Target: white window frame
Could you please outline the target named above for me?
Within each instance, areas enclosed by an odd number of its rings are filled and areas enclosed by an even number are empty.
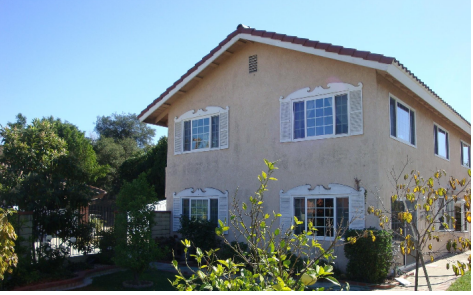
[[[320,236],[315,235],[313,238],[317,240],[333,241],[336,237],[335,232],[337,228],[337,213],[336,200],[339,198],[348,198],[349,205],[348,210],[349,219],[348,222],[350,229],[363,229],[366,227],[365,220],[365,202],[364,198],[365,194],[365,189],[361,187],[358,191],[351,187],[339,184],[332,183],[326,188],[320,185],[311,190],[311,185],[304,185],[296,187],[285,192],[281,189],[280,194],[280,211],[281,215],[280,222],[280,227],[283,231],[292,225],[295,225],[294,220],[295,212],[294,199],[299,198],[304,198],[305,204],[305,230],[307,230],[307,199],[330,198],[334,200],[334,213],[333,217],[334,221],[334,237]]]
[[[439,129],[440,129],[446,133],[446,139],[448,134],[448,145],[446,145],[447,151],[447,157],[442,157],[444,156],[437,154],[439,153],[435,153],[435,135],[434,138],[434,155],[438,157],[447,161],[450,161],[450,143],[451,139],[449,135],[449,133],[445,128],[438,124],[434,122],[434,126],[438,127],[437,128],[437,144],[439,147],[438,137]]]
[[[389,132],[390,138],[391,138],[412,147],[417,148],[417,119],[416,110],[394,95],[390,93],[389,94],[388,106],[389,120]],[[414,114],[414,139],[415,143],[414,145],[409,141],[404,140],[398,137],[398,130],[397,126],[398,124],[398,120],[397,111],[398,103],[405,107],[405,108],[409,109],[409,132],[413,129],[410,125],[410,113],[413,112]],[[396,130],[396,136],[391,135],[391,126],[392,120],[391,116],[390,103],[391,97],[395,102],[396,122],[395,126]]]
[[[310,140],[322,139],[329,138],[334,138],[350,136],[349,132],[350,120],[350,116],[349,112],[350,108],[350,102],[348,96],[349,91],[343,91],[322,95],[318,95],[309,97],[302,99],[296,99],[291,102],[293,110],[294,109],[294,104],[298,102],[304,102],[304,138],[294,138],[294,132],[295,116],[294,111],[292,111],[292,136],[294,142]],[[333,133],[331,134],[321,135],[307,136],[307,102],[310,101],[320,99],[324,99],[327,98],[332,98],[332,121]],[[347,95],[347,117],[348,127],[347,133],[340,134],[336,134],[336,123],[335,96]],[[317,126],[314,127],[317,128]]]
[[[463,158],[464,156],[463,149],[464,146],[468,146],[469,150],[469,154],[468,155],[470,164],[471,166],[471,145],[467,143],[462,140],[460,140],[461,144],[460,146],[461,148],[460,155],[463,156],[462,158],[461,159],[462,166],[469,169],[471,167],[467,165],[464,165],[464,160]]]
[[[338,228],[337,219],[338,219],[337,212],[337,207],[336,203],[337,199],[341,199],[345,198],[349,199],[349,195],[312,195],[310,196],[296,196],[292,199],[304,199],[305,205],[304,203],[305,211],[304,213],[305,217],[304,223],[305,227],[303,230],[306,231],[308,230],[307,211],[308,207],[307,204],[307,200],[310,199],[332,199],[333,201],[333,216],[331,217],[334,221],[333,228],[333,237],[325,236],[326,235],[318,236],[316,233],[315,236],[318,239],[328,240],[332,240],[336,237],[335,234]],[[296,207],[292,206],[292,215],[294,218],[295,214],[295,208]],[[313,224],[314,227],[317,227],[317,224]],[[314,217],[317,218],[317,215]]]
[[[207,213],[207,220],[210,221],[211,209],[211,204],[210,200],[217,200],[217,203],[218,201],[218,197],[209,197],[205,198],[201,197],[183,197],[181,198],[181,202],[184,200],[189,200],[189,216],[186,216],[190,219],[192,214],[191,211],[192,205],[192,201],[203,200],[203,201],[207,201],[208,206]],[[183,216],[183,208],[181,205],[181,216]],[[217,217],[218,215],[218,203],[217,204]]]
[[[442,228],[444,229],[439,228],[443,225],[442,224],[439,219],[438,222],[438,227],[436,230],[440,232],[451,232],[455,231],[454,225],[452,219],[451,221],[451,217],[455,217],[455,203],[450,194],[449,197],[447,201],[443,197],[438,199],[439,204],[440,203],[439,207],[439,211],[441,211],[437,218],[444,217],[444,213],[448,210],[448,205],[444,206],[441,210],[440,207],[442,206],[442,202],[448,202],[448,204],[452,204],[452,210],[453,211],[449,212],[454,214],[449,216],[449,221],[445,223],[447,223],[449,227],[448,229]]]
[[[188,120],[183,120],[182,123],[182,135],[183,133],[182,140],[183,149],[182,154],[202,151],[219,150],[220,148],[220,143],[219,141],[218,147],[213,147],[212,149],[212,117],[217,116],[219,117],[219,125],[220,123],[220,118],[219,114],[212,114],[214,115],[209,115],[196,117]],[[193,149],[193,144],[192,140],[193,136],[193,126],[192,128],[193,121],[198,120],[205,119],[208,118],[209,120],[209,147],[207,148]],[[185,133],[184,135],[185,130],[184,125],[185,127],[185,122],[190,122],[191,136],[190,135],[191,145],[190,143],[191,148],[189,152],[184,150],[185,138]],[[219,131],[218,131],[220,134],[220,124],[219,127]]]
[[[224,122],[222,120],[228,120],[228,115],[229,107],[223,108],[216,106],[209,106],[204,109],[206,110],[200,109],[197,111],[191,110],[185,113],[179,117],[175,117],[174,121],[175,123],[175,128],[181,128],[176,130],[175,131],[174,138],[174,142],[175,148],[174,155],[181,154],[186,154],[200,152],[204,152],[216,150],[227,149],[228,147],[228,121]],[[209,148],[193,149],[192,140],[192,121],[206,118],[210,119],[209,120]],[[212,117],[217,116],[219,117],[219,132],[218,147],[212,147]],[[185,133],[184,135],[185,127],[184,129],[185,122],[190,122],[191,134],[191,151],[184,151]],[[180,141],[181,148],[179,152],[176,152],[176,140]],[[223,142],[223,132],[226,136],[224,144]],[[222,118],[222,114],[226,113],[225,119]],[[180,138],[177,138],[176,134],[180,134]]]
[[[172,201],[173,201],[172,215],[173,223],[173,231],[178,231],[180,227],[180,218],[183,212],[182,199],[189,199],[189,219],[191,215],[191,200],[208,200],[208,220],[210,220],[211,214],[210,200],[217,199],[217,218],[226,224],[229,224],[228,213],[228,191],[223,192],[219,190],[214,188],[207,187],[202,189],[200,188],[196,189],[192,188],[188,188],[183,190],[178,193],[174,192]],[[228,230],[223,233],[228,235]]]
[[[458,200],[454,205],[454,214],[455,212],[455,207],[460,207],[461,217],[461,230],[456,232],[463,232],[461,233],[469,232],[470,230],[470,224],[465,220],[466,214],[465,205],[466,201],[464,200]],[[466,224],[466,230],[464,229],[465,227]],[[456,231],[455,228],[454,230]]]
[[[360,81],[357,86],[341,82],[335,83],[328,83],[326,89],[320,86],[316,87],[311,91],[308,87],[300,89],[292,93],[285,97],[281,96],[279,100],[281,104],[280,106],[281,142],[298,142],[302,141],[344,137],[349,136],[359,135],[363,134],[363,119],[362,96],[362,91],[363,85]],[[307,118],[306,109],[307,101],[332,97],[333,134],[327,135],[316,135],[307,137]],[[347,94],[347,115],[348,129],[347,133],[341,134],[336,134],[336,117],[335,96],[343,95]],[[294,138],[294,128],[295,122],[294,103],[304,101],[304,138]],[[359,91],[360,95],[360,109],[351,109],[356,107],[355,103],[352,107],[351,102],[355,97],[355,95],[352,99],[351,94]],[[283,114],[282,108],[282,104],[289,104],[289,109],[290,115],[286,117],[290,123],[284,123],[282,118]],[[360,118],[358,123],[359,131],[353,126],[357,125],[350,119],[357,114]],[[283,135],[287,129],[286,127],[290,128],[289,134]]]

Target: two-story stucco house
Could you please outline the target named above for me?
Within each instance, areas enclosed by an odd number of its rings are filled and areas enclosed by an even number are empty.
[[[212,221],[228,219],[229,200],[238,188],[238,197],[245,201],[258,187],[257,175],[265,168],[263,159],[278,160],[277,181],[272,183],[266,196],[266,211],[281,212],[280,227],[287,228],[296,216],[305,223],[296,229],[303,230],[311,220],[318,228],[317,234],[321,240],[333,240],[334,228],[349,220],[351,228],[379,227],[377,218],[366,214],[367,205],[380,206],[379,197],[388,205],[394,188],[387,174],[393,167],[399,171],[406,159],[410,159],[408,170],[414,169],[429,176],[437,169],[443,169],[459,178],[465,177],[470,166],[471,125],[396,59],[377,54],[275,33],[257,30],[240,25],[230,35],[147,107],[138,117],[143,122],[168,127],[169,145],[166,178],[167,210],[172,211],[173,231],[179,230],[179,216],[206,218]],[[460,224],[456,229],[468,236],[470,229],[464,218],[465,207],[460,205],[456,210]],[[339,267],[344,268],[343,248],[336,253],[340,258]]]

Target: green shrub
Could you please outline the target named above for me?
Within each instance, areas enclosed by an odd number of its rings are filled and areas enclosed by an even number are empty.
[[[347,267],[347,276],[351,279],[371,283],[378,283],[382,282],[386,279],[393,260],[392,235],[389,231],[383,230],[377,230],[373,228],[365,230],[348,230],[345,235],[346,241],[353,241],[344,246],[345,255],[349,260]]]
[[[116,236],[113,228],[107,230],[99,231],[98,236],[100,237],[97,241],[97,245],[100,250],[100,251],[97,256],[99,263],[104,264],[114,264],[112,259],[114,256],[115,250],[116,244],[117,246]]]
[[[199,247],[201,250],[206,251],[211,249],[220,248],[220,241],[215,233],[216,225],[210,221],[206,220],[198,219],[194,218],[190,219],[186,216],[182,216],[180,219],[181,223],[181,227],[178,232],[182,235],[182,238],[192,241],[195,247]]]

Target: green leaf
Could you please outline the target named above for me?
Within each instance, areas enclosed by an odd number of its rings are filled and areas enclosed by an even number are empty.
[[[271,253],[273,253],[275,249],[274,243],[272,241],[270,244],[270,249]]]
[[[246,203],[243,202],[242,204],[242,208],[243,210],[247,210],[247,206]]]
[[[279,228],[277,228],[274,233],[276,236],[279,235],[280,231]]]
[[[289,260],[285,260],[284,262],[283,260],[283,264],[286,268],[290,268],[291,261]]]
[[[263,171],[262,170],[262,175],[263,179],[266,179],[267,178],[267,174]]]

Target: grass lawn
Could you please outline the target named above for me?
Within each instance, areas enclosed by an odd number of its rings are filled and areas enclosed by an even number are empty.
[[[471,291],[471,271],[469,271],[465,273],[465,275],[457,279],[447,290],[448,291]]]
[[[122,282],[128,280],[133,280],[133,273],[130,271],[122,271],[114,273],[93,278],[92,284],[82,288],[74,289],[74,291],[175,291],[168,279],[172,281],[175,279],[175,274],[170,272],[159,271],[157,270],[151,269],[144,272],[141,277],[142,280],[153,281],[153,286],[148,288],[137,289],[129,288],[125,288],[122,286]]]

